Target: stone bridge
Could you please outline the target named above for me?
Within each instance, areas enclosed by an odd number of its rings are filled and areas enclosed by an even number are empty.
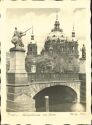
[[[28,91],[29,95],[31,95],[32,98],[39,92],[46,88],[53,86],[57,86],[58,85],[62,86],[66,86],[74,90],[77,95],[77,101],[80,102],[80,83],[81,83],[78,79],[78,81],[71,82],[71,83],[64,81],[54,81],[42,82],[28,83],[30,84],[29,87],[29,93]]]

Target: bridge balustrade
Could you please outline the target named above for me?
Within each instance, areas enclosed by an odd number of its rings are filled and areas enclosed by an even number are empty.
[[[42,81],[40,82],[44,81],[42,82],[49,81],[70,81],[79,80],[79,75],[77,74],[72,74],[74,73],[69,74],[65,73],[67,74],[61,73],[63,74],[59,73],[38,73],[40,74],[36,73],[28,73],[28,78],[29,82],[38,82]]]

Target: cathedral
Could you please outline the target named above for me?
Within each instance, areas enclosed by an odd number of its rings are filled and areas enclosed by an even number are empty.
[[[46,81],[48,83],[52,82],[53,83],[51,84],[60,82],[65,81],[68,85],[69,87],[69,84],[74,83],[74,87],[76,83],[77,84],[80,84],[80,90],[79,95],[80,101],[84,106],[85,108],[86,98],[86,93],[85,95],[86,87],[86,82],[85,69],[86,51],[85,47],[83,44],[82,51],[82,56],[83,57],[79,58],[78,44],[78,40],[77,40],[75,31],[74,26],[71,34],[71,40],[68,40],[66,36],[64,34],[63,30],[60,26],[60,23],[57,16],[53,28],[47,37],[45,41],[44,47],[43,47],[39,56],[37,53],[37,45],[34,38],[34,34],[32,33],[31,37],[31,41],[28,45],[27,53],[25,61],[25,65],[28,76],[29,83],[35,84],[37,82],[44,83],[45,85]],[[66,87],[62,86],[62,87],[57,84],[56,84],[56,88],[54,85],[53,87],[49,87],[40,92],[36,95],[34,97],[35,101],[36,111],[45,111],[44,106],[44,97],[48,95],[50,99],[49,100],[50,105],[54,105],[50,107],[50,111],[70,111],[69,106],[71,102],[76,102],[77,98],[76,94],[71,90],[70,90]],[[62,103],[66,103],[66,106],[61,106],[60,104]],[[78,83],[77,82],[77,81],[81,81]],[[67,107],[67,103],[69,104]],[[59,108],[62,107],[64,108]]]
[[[65,112],[86,111],[86,74],[85,70],[86,54],[86,49],[84,43],[81,50],[82,55],[83,56],[79,57],[79,52],[78,48],[79,46],[74,27],[72,31],[71,32],[71,39],[69,40],[64,34],[63,30],[60,25],[60,23],[58,19],[58,17],[57,16],[53,28],[45,40],[44,45],[40,53],[41,54],[38,54],[37,45],[35,41],[34,35],[32,31],[31,38],[31,40],[27,47],[27,52],[26,57],[22,54],[26,52],[22,48],[20,52],[18,48],[13,47],[15,48],[10,49],[11,56],[10,71],[9,68],[9,63],[7,63],[7,71],[7,83],[7,87],[8,91],[7,98],[8,99],[7,103],[8,111],[12,106],[12,110],[17,111],[30,111],[43,112],[47,111],[54,112]],[[12,54],[14,54],[14,59],[12,59]],[[22,61],[17,61],[17,59],[23,60]],[[11,98],[13,103],[10,102]],[[14,63],[15,65],[11,65]],[[13,94],[14,92],[14,96],[12,96]],[[11,85],[14,84],[14,86]],[[18,53],[20,54],[15,54]],[[25,69],[26,71],[23,70]],[[15,63],[16,60],[16,64]]]
[[[64,35],[63,31],[64,30],[60,28],[60,23],[58,19],[58,17],[55,22],[54,27],[49,34],[46,39],[45,42],[44,46],[40,54],[41,55],[37,55],[37,47],[36,43],[34,39],[34,35],[32,33],[31,37],[31,41],[29,45],[28,43],[28,50],[26,58],[26,68],[27,72],[34,73],[70,73],[78,73],[79,71],[79,65],[78,61],[79,57],[78,46],[78,40],[76,39],[76,35],[74,30],[74,26],[73,28],[71,41],[68,41],[66,36]]]

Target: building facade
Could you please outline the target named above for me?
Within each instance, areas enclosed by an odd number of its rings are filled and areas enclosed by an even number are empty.
[[[86,74],[85,70],[86,52],[85,46],[83,44],[82,51],[82,57],[80,58],[79,59],[78,42],[74,28],[74,26],[71,34],[71,38],[70,40],[65,36],[62,28],[60,28],[60,23],[57,16],[55,22],[54,27],[46,38],[45,43],[42,49],[40,54],[38,56],[37,49],[37,45],[34,36],[32,32],[31,38],[31,42],[28,44],[26,58],[24,56],[25,51],[22,48],[20,52],[18,47],[16,50],[16,47],[10,49],[11,57],[8,58],[7,65],[7,92],[8,90],[7,99],[7,111],[30,111],[43,112],[47,111],[54,112],[63,112],[86,111]],[[9,60],[10,58],[11,62],[9,64]],[[25,62],[24,64],[24,60],[25,58]],[[21,65],[21,61],[22,59],[22,63]],[[26,73],[25,71],[26,68]],[[27,80],[26,78],[27,75]]]
[[[78,44],[78,41],[76,37],[76,32],[75,34],[74,26],[71,35],[71,40],[68,40],[66,36],[65,36],[62,28],[60,28],[60,23],[57,17],[55,22],[54,27],[46,38],[44,46],[39,56],[37,53],[37,47],[36,43],[34,39],[34,35],[32,33],[31,41],[32,42],[28,44],[28,49],[26,59],[26,65],[25,63],[27,74],[28,72],[28,78],[31,90],[35,89],[35,93],[33,92],[32,96],[35,101],[35,105],[36,111],[45,111],[45,100],[46,102],[45,96],[49,98],[49,105],[50,111],[71,111],[71,108],[73,104],[77,101],[81,102],[84,106],[86,102],[86,81],[85,66],[86,54],[85,47],[83,44],[82,52],[82,56],[83,57],[79,58]]]

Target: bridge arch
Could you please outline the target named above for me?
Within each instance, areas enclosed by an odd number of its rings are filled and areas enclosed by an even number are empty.
[[[32,98],[38,93],[46,88],[59,85],[60,86],[65,86],[70,88],[75,91],[75,92],[77,95],[77,101],[80,102],[80,81],[76,81],[72,83],[64,82],[54,82],[42,83],[38,83],[30,84],[30,93]]]
[[[49,98],[49,107],[50,111],[58,111],[58,112],[62,111],[66,112],[64,111],[71,111],[71,108],[70,108],[73,103],[75,103],[75,102],[77,98],[77,94],[72,88],[62,85],[63,86],[59,85],[57,85],[53,86],[47,87],[38,92],[33,98],[35,101],[35,105],[36,111],[40,112],[42,111],[46,111],[45,102],[46,101],[45,98],[46,97],[48,96]]]

